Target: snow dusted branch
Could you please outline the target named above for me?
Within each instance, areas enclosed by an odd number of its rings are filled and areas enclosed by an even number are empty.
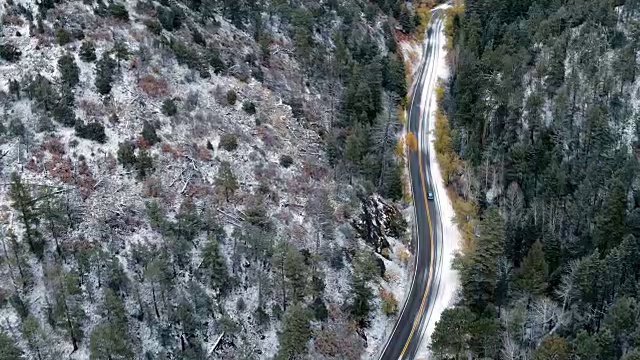
[[[210,358],[213,352],[219,344],[224,335],[224,332],[222,332],[212,346],[208,353],[208,355]]]
[[[180,194],[183,194],[185,192],[188,185],[193,176],[193,174],[190,174],[188,178],[184,181],[184,185],[180,192]]]
[[[232,225],[240,227],[241,225],[242,220],[235,217],[217,208],[216,211],[224,215],[232,221],[229,221]]]

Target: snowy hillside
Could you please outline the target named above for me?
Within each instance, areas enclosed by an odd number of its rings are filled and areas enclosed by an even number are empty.
[[[402,201],[402,159],[396,148],[400,126],[395,110],[406,93],[402,60],[397,54],[391,15],[399,18],[403,28],[415,29],[414,19],[401,1],[390,7],[352,0],[343,4],[306,2],[297,5],[275,2],[128,1],[124,2],[12,0],[0,4],[0,243],[0,353],[7,358],[44,359],[235,359],[290,358],[357,359],[375,356],[404,296],[411,256],[407,249],[406,203]]]

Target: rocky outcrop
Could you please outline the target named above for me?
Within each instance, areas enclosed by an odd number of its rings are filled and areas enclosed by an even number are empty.
[[[376,252],[383,256],[388,257],[388,250],[390,247],[387,237],[400,238],[405,232],[407,227],[407,223],[399,209],[392,204],[387,203],[380,197],[375,195],[362,199],[361,213],[351,222],[358,236],[373,247]]]

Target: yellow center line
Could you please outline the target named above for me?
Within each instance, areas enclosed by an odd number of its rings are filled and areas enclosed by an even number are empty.
[[[430,252],[431,254],[430,258],[429,271],[427,283],[418,313],[413,323],[412,329],[400,355],[400,359],[403,357],[412,339],[414,333],[419,324],[424,308],[429,290],[431,285],[432,279],[434,260],[434,239],[432,229],[432,224],[429,209],[427,195],[427,191],[424,178],[424,169],[422,161],[422,152],[418,146],[418,158],[420,169],[420,175],[422,191],[426,210],[430,239]],[[419,128],[419,134],[422,134],[423,121],[420,119]]]

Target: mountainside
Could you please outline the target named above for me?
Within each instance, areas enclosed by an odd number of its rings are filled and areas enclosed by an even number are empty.
[[[11,0],[0,6],[0,215],[0,358],[15,359],[252,359],[273,358],[354,359],[374,357],[403,297],[409,260],[406,209],[401,114],[406,99],[406,69],[396,41],[421,32],[428,19],[422,9],[401,1],[236,1],[218,0],[105,2],[90,0]]]
[[[640,4],[636,1],[570,0],[486,1],[471,0],[451,11],[447,29],[453,75],[441,94],[441,111],[436,128],[438,157],[446,169],[446,179],[457,198],[458,222],[464,234],[464,250],[457,262],[462,286],[458,305],[444,312],[433,337],[432,349],[438,358],[462,357],[501,359],[637,359],[640,355],[638,288],[640,276],[640,174],[638,164],[640,89],[638,54],[640,43]]]

